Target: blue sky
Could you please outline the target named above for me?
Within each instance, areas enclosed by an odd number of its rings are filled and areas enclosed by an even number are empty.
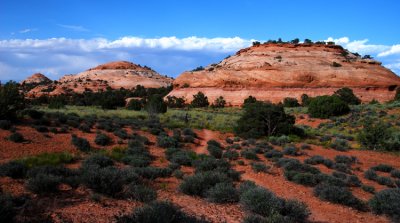
[[[396,73],[400,75],[400,2],[394,0],[376,1],[366,0],[336,1],[332,2],[316,1],[220,0],[179,0],[113,1],[99,0],[95,1],[59,0],[0,0],[0,80],[16,79],[20,80],[34,72],[42,72],[54,80],[65,74],[79,72],[108,61],[126,60],[150,66],[161,73],[175,77],[186,70],[216,62],[241,48],[246,47],[254,40],[264,40],[281,38],[285,40],[309,38],[313,40],[326,40],[330,37],[340,44],[356,52],[373,55]]]

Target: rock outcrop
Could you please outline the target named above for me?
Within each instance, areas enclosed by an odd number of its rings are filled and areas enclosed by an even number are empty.
[[[52,82],[49,78],[44,75],[40,73],[35,73],[24,80],[22,81],[21,82],[22,85],[31,84],[39,85],[40,84],[48,84]]]
[[[44,94],[52,95],[67,94],[71,92],[80,93],[87,91],[97,92],[99,90],[104,90],[109,87],[113,89],[118,89],[122,88],[129,89],[135,88],[137,85],[141,85],[147,88],[153,88],[166,87],[172,84],[173,79],[159,74],[157,72],[146,66],[143,67],[130,62],[122,61],[115,62],[112,62],[100,65],[75,75],[65,75],[56,82],[52,84],[43,86],[38,86],[27,93],[28,97],[37,97]]]
[[[234,55],[223,60],[217,64],[213,64],[200,71],[190,71],[182,73],[174,82],[174,89],[168,96],[184,97],[189,103],[197,92],[201,91],[208,96],[210,103],[222,95],[228,103],[234,106],[242,104],[244,99],[251,95],[260,100],[275,102],[279,102],[288,97],[300,98],[302,94],[313,96],[332,94],[338,89],[344,87],[350,87],[359,98],[365,102],[375,99],[379,101],[387,101],[393,99],[396,90],[400,85],[400,77],[381,65],[381,63],[372,59],[363,59],[336,45],[314,44],[291,44],[287,43],[279,44],[266,43],[254,46],[240,50]]]

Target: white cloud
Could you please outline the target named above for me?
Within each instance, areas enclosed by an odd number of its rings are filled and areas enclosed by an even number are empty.
[[[219,61],[228,55],[251,45],[254,40],[237,37],[227,38],[203,38],[194,36],[183,38],[172,37],[146,38],[128,36],[113,40],[104,38],[82,39],[57,38],[43,39],[16,39],[0,40],[0,81],[9,79],[20,80],[35,72],[41,72],[53,79],[57,79],[64,74],[77,73],[106,62],[120,60],[126,60],[151,67],[160,73],[175,76],[186,70],[192,69],[200,65],[204,66]],[[326,41],[333,41],[354,52],[371,55],[382,61],[385,66],[400,74],[400,60],[399,45],[392,46],[369,44],[367,39],[361,40],[351,40],[347,37],[335,38],[330,37]]]
[[[82,26],[76,25],[72,25],[58,24],[58,26],[74,31],[81,32],[86,32],[90,31],[90,30]]]
[[[19,31],[18,32],[22,34],[31,32],[36,31],[38,30],[34,28],[32,29],[26,28],[28,29],[24,29]],[[14,35],[14,33],[11,34]]]

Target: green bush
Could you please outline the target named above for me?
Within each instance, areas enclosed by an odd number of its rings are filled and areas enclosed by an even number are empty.
[[[174,138],[167,135],[161,135],[157,137],[157,145],[160,147],[164,148],[175,147],[179,147],[179,142]]]
[[[378,176],[376,179],[376,182],[382,185],[385,185],[389,187],[394,187],[394,181],[389,177],[382,176]]]
[[[361,100],[357,97],[354,95],[353,90],[347,87],[344,87],[334,92],[334,95],[336,95],[343,101],[350,105],[357,105],[361,103]]]
[[[176,206],[166,201],[157,201],[141,207],[135,209],[132,214],[125,215],[123,216],[117,217],[117,223],[167,223],[165,222],[172,223],[187,223],[191,222],[196,223],[206,223],[207,221],[198,219],[185,213]]]
[[[364,125],[362,130],[360,131],[358,135],[358,139],[363,146],[368,149],[375,150],[384,150],[388,149],[387,146],[387,142],[391,140],[391,132],[387,125],[384,123],[380,121],[376,123],[372,122],[371,120],[367,120]]]
[[[297,156],[301,155],[301,154],[297,148],[293,146],[287,146],[283,149],[282,153],[283,151],[283,154],[293,156]]]
[[[185,107],[185,99],[182,97],[170,96],[166,96],[167,100],[166,102],[168,107],[171,108],[181,108]]]
[[[24,95],[20,93],[17,82],[10,81],[3,85],[0,85],[0,120],[14,120],[16,117],[17,111],[21,110],[25,107]]]
[[[163,97],[164,96],[160,95],[156,94],[156,95],[151,96],[145,106],[145,108],[150,115],[155,114],[162,113],[166,113],[167,111],[167,104],[164,102]]]
[[[376,180],[378,176],[376,172],[377,171],[375,171],[372,169],[367,169],[369,170],[365,171],[364,176],[366,179],[372,180]]]
[[[14,218],[16,215],[17,214],[15,205],[11,196],[3,194],[0,193],[0,222],[14,222]]]
[[[108,157],[100,154],[94,154],[86,158],[82,163],[82,167],[83,169],[98,168],[102,168],[112,166],[114,165],[114,161]]]
[[[127,105],[127,109],[130,110],[140,111],[143,107],[143,103],[142,100],[131,99],[128,103]]]
[[[391,176],[395,178],[399,178],[400,180],[400,170],[399,169],[395,169],[390,172]]]
[[[77,149],[83,152],[89,152],[91,148],[90,143],[84,138],[77,137],[76,135],[72,135],[71,142]]]
[[[230,149],[228,150],[227,150],[224,152],[222,157],[230,160],[237,160],[239,157],[239,153],[237,151]]]
[[[150,202],[157,199],[157,194],[155,190],[149,187],[147,187],[143,185],[130,184],[127,189],[126,194],[126,196],[135,200],[142,202]]]
[[[26,157],[20,160],[19,161],[29,168],[35,167],[38,166],[47,166],[51,165],[52,166],[56,166],[62,164],[70,163],[74,160],[74,156],[71,154],[67,152],[56,152],[54,153],[43,153],[33,156]]]
[[[373,198],[369,200],[369,204],[374,213],[379,214],[384,214],[390,217],[393,221],[394,222],[400,221],[400,191],[399,187],[394,189],[386,189],[379,192],[375,194]]]
[[[25,140],[22,134],[21,134],[17,132],[14,133],[12,133],[9,137],[8,135],[7,140],[17,143],[20,143],[25,141]]]
[[[223,183],[218,183],[214,186],[209,189],[206,193],[206,196],[209,201],[216,203],[234,203],[238,201],[239,197],[238,192],[232,183],[231,183],[221,182]]]
[[[38,174],[28,180],[27,184],[27,188],[31,191],[38,194],[52,193],[58,191],[58,186],[61,182],[61,177],[50,174]]]
[[[242,150],[241,153],[240,153],[243,158],[251,160],[259,160],[259,157],[258,157],[256,152],[252,150],[246,149],[244,150]]]
[[[339,151],[348,151],[350,148],[350,146],[347,140],[339,138],[337,138],[330,144],[330,148],[331,147],[336,150]]]
[[[283,106],[286,107],[296,107],[300,106],[300,105],[297,99],[295,98],[285,97],[287,98],[284,98],[283,102]]]
[[[344,187],[336,186],[325,184],[318,184],[314,189],[314,194],[320,199],[334,203],[341,204],[354,208],[361,211],[366,211],[367,207],[365,203],[354,196],[348,189]]]
[[[337,96],[336,95],[330,96],[325,96],[318,96],[310,101],[308,108],[308,113],[309,113],[311,117],[318,118],[328,118],[334,116],[338,116],[347,114],[350,110],[349,106]]]
[[[251,165],[253,171],[258,173],[261,172],[267,173],[270,168],[270,166],[268,166],[261,162],[252,162]]]
[[[203,107],[207,107],[209,106],[209,102],[207,96],[205,96],[203,92],[199,92],[195,95],[193,95],[193,99],[191,103],[191,106],[195,108]]]
[[[281,152],[277,150],[273,149],[273,150],[268,151],[265,153],[264,154],[265,157],[270,159],[273,158],[271,159],[275,158],[279,158],[283,157],[284,154]]]
[[[370,169],[377,171],[389,173],[390,172],[395,169],[390,165],[384,164],[380,164],[378,165],[373,167]]]
[[[365,185],[361,185],[361,189],[369,193],[370,193],[374,194],[375,192],[375,188],[373,186]]]
[[[28,169],[26,165],[20,162],[15,161],[11,161],[7,163],[5,163],[0,165],[0,176],[6,176],[10,177],[14,179],[24,178]]]
[[[173,170],[167,167],[168,168],[161,168],[150,166],[145,167],[135,168],[134,171],[141,177],[147,179],[153,180],[157,178],[168,177],[170,177],[172,173]]]
[[[215,158],[219,159],[222,158],[223,152],[223,150],[219,147],[212,145],[208,145],[207,149],[210,155],[214,157]]]
[[[224,108],[226,104],[226,103],[225,99],[221,96],[217,98],[216,98],[214,102],[211,106],[213,108]]]
[[[235,128],[235,133],[242,137],[247,138],[259,138],[263,136],[269,136],[287,134],[294,133],[294,134],[298,133],[298,129],[294,128],[295,116],[287,115],[282,106],[275,105],[270,103],[256,102],[257,103],[252,103],[245,106],[244,111],[239,119]]]
[[[98,193],[107,194],[105,195],[115,196],[122,191],[123,187],[125,181],[123,173],[115,167],[110,167],[98,168],[92,167],[85,170],[83,174],[83,181],[87,187],[93,190]]]
[[[183,182],[180,184],[179,189],[184,193],[189,195],[206,196],[207,191],[214,186],[219,183],[228,183],[232,181],[226,174],[219,172],[214,172],[208,171],[210,172],[205,172],[197,173],[194,175],[184,178]]]
[[[102,133],[97,133],[94,141],[97,145],[104,146],[109,145],[111,142],[111,138],[108,136]]]

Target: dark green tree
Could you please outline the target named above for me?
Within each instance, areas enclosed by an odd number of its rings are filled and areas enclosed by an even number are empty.
[[[306,94],[302,94],[301,97],[301,102],[302,106],[308,106],[310,102],[311,98]]]
[[[214,108],[224,108],[226,104],[226,103],[225,99],[221,96],[217,98],[216,98],[214,102],[211,106]]]
[[[168,107],[171,108],[183,108],[185,105],[185,101],[184,97],[168,96],[167,95],[167,100],[166,102]]]
[[[132,99],[128,102],[127,107],[127,109],[130,110],[140,111],[143,107],[143,100],[133,99]]]
[[[162,96],[160,95],[152,95],[146,104],[145,108],[150,115],[158,114],[159,113],[163,113],[167,112],[167,105],[164,101]]]
[[[357,105],[361,103],[361,101],[358,97],[354,95],[353,90],[347,87],[344,87],[334,92],[334,95],[337,95],[340,99],[348,104],[353,105]]]
[[[208,97],[203,94],[205,93],[199,92],[195,95],[193,95],[193,101],[191,102],[191,106],[195,108],[202,107],[208,107],[209,105]]]
[[[243,107],[244,106],[245,106],[249,104],[251,104],[257,102],[257,99],[255,97],[251,96],[247,97],[249,98],[244,99]]]
[[[257,102],[246,105],[244,108],[244,111],[237,123],[237,125],[234,130],[236,134],[242,137],[249,138],[259,138],[263,136],[272,136],[284,134],[295,133],[294,125],[295,121],[295,117],[290,115],[286,114],[283,107],[278,105],[275,105],[271,103],[260,102]]]
[[[391,132],[387,125],[380,121],[381,122],[375,122],[375,123],[371,120],[366,120],[362,130],[361,131],[358,135],[358,139],[363,146],[368,149],[375,150],[385,150],[386,148],[386,143],[390,141],[391,137]]]
[[[23,109],[25,105],[24,95],[19,91],[18,84],[15,82],[12,81],[8,82],[4,85],[0,86],[0,119],[15,120],[17,111]]]
[[[288,97],[286,98],[284,98],[283,105],[285,107],[297,107],[301,105],[299,104],[297,99],[296,98],[292,98]]]
[[[326,96],[319,96],[315,98],[313,98],[309,104],[308,108],[308,112],[311,117],[318,118],[328,118],[334,116],[338,116],[346,114],[350,112],[350,108],[349,108],[348,104],[343,101],[337,96],[336,95],[330,96],[324,95]]]

